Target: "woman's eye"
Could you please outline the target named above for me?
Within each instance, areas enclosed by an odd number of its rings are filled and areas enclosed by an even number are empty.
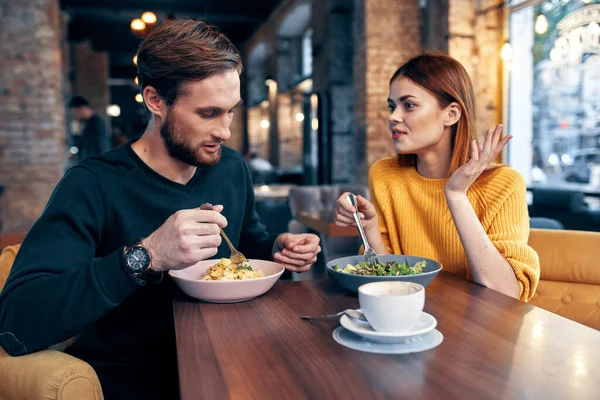
[[[404,104],[406,109],[409,109],[414,108],[415,105],[414,104],[409,102],[405,102]]]
[[[388,104],[388,108],[390,112],[394,112],[395,108],[395,105],[391,104]]]

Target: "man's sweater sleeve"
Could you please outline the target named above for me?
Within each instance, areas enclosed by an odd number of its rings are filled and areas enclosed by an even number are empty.
[[[34,352],[65,340],[81,331],[83,327],[92,323],[116,306],[139,287],[122,266],[123,247],[101,258],[95,258],[96,249],[101,237],[105,220],[103,196],[96,176],[82,167],[75,167],[65,175],[54,191],[42,215],[29,232],[21,247],[0,298],[0,346],[8,353],[14,356]]]

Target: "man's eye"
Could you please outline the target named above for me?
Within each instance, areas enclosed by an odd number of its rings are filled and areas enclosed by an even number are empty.
[[[207,110],[199,112],[199,115],[204,118],[211,118],[217,116],[219,112],[217,111],[219,110]]]

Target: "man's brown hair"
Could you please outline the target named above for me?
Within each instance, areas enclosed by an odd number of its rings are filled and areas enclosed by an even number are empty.
[[[235,70],[240,74],[242,70],[242,64],[239,52],[226,36],[219,32],[213,27],[201,21],[189,20],[167,20],[154,28],[140,45],[137,59],[139,84],[143,93],[145,86],[152,86],[165,101],[168,106],[172,106],[186,81],[199,81],[218,73]]]

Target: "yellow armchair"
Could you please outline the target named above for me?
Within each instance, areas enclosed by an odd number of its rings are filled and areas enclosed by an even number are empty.
[[[46,350],[27,355],[16,357],[11,357],[0,347],[0,400],[47,400],[51,399],[64,400],[102,400],[103,396],[99,380],[95,372],[91,366],[83,361],[62,352],[54,350]],[[0,255],[0,291],[3,288],[20,245],[6,247]]]
[[[540,260],[541,274],[539,286],[529,303],[593,328],[600,330],[600,264],[598,255],[600,247],[600,232],[563,230],[530,229],[529,245],[537,251]]]

